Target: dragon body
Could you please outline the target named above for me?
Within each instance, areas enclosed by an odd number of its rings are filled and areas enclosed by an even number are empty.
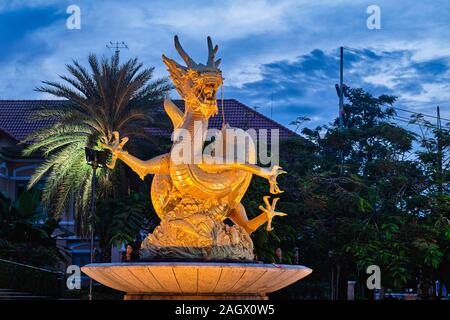
[[[247,190],[253,175],[259,175],[269,181],[271,194],[281,193],[276,181],[277,175],[284,173],[278,165],[268,169],[261,168],[254,164],[255,150],[250,147],[247,152],[246,162],[234,162],[207,163],[203,161],[179,161],[180,151],[191,160],[201,155],[205,146],[205,134],[208,127],[208,119],[218,112],[216,94],[223,81],[219,67],[220,60],[215,60],[217,45],[213,48],[211,40],[208,36],[209,57],[206,65],[195,63],[183,49],[175,35],[175,46],[180,55],[186,63],[186,67],[163,55],[163,60],[167,67],[175,87],[185,102],[184,113],[171,101],[166,99],[163,106],[174,126],[174,141],[170,152],[146,161],[141,160],[129,154],[123,147],[128,141],[127,137],[120,139],[118,131],[103,139],[103,147],[110,150],[112,154],[112,161],[109,167],[114,168],[117,159],[123,161],[142,178],[149,174],[154,174],[151,190],[151,199],[156,212],[161,220],[160,225],[142,242],[141,255],[149,259],[166,257],[181,259],[253,259],[253,246],[250,234],[267,221],[267,230],[272,230],[271,221],[274,216],[281,216],[286,214],[275,211],[276,197],[270,205],[269,196],[264,197],[265,207],[259,206],[263,213],[250,220],[240,202]],[[181,132],[194,139],[177,139],[177,132]],[[235,147],[235,142],[224,141],[224,149]],[[224,223],[225,218],[232,220],[235,224],[231,226]],[[201,137],[199,141],[193,137]],[[222,131],[230,128],[225,126]]]

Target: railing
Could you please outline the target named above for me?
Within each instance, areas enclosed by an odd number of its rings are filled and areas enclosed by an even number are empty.
[[[0,259],[0,287],[7,289],[11,289],[34,293],[40,295],[56,297],[61,295],[61,281],[64,277],[63,273],[16,262],[2,259]]]

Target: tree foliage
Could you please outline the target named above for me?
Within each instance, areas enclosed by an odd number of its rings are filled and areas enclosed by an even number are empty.
[[[409,131],[395,122],[395,97],[384,95],[375,97],[361,89],[348,89],[348,101],[345,105],[345,128],[339,131],[337,118],[334,123],[311,129],[303,129],[301,138],[284,142],[280,150],[281,164],[289,173],[279,183],[286,191],[282,196],[279,209],[289,214],[287,218],[277,220],[276,229],[280,242],[266,242],[264,250],[273,252],[280,245],[289,257],[294,247],[300,247],[302,263],[315,269],[311,277],[315,283],[330,283],[331,274],[334,278],[340,298],[346,297],[346,280],[357,280],[359,297],[368,297],[370,293],[365,289],[366,269],[369,265],[379,265],[382,272],[382,285],[386,288],[401,290],[418,287],[424,295],[437,279],[450,288],[449,275],[450,206],[449,189],[449,124],[439,130],[421,117],[412,119],[412,123],[421,124],[422,134]],[[329,286],[324,293],[324,297],[329,297]]]
[[[13,202],[1,193],[0,194],[0,258],[36,266],[51,267],[56,267],[58,261],[64,261],[66,257],[65,248],[58,247],[56,241],[56,235],[72,235],[68,231],[59,226],[59,221],[53,217],[48,216],[39,210],[40,198],[39,192],[34,189],[30,191],[25,191],[21,193],[17,200]]]
[[[154,68],[146,68],[135,58],[120,64],[118,53],[109,58],[100,60],[94,55],[89,55],[89,69],[75,61],[66,67],[70,76],[60,76],[62,83],[44,80],[43,85],[35,90],[68,100],[59,104],[38,108],[34,114],[32,119],[55,119],[55,124],[32,133],[24,142],[28,143],[23,152],[27,155],[37,152],[43,153],[45,160],[36,170],[29,183],[30,188],[45,177],[42,199],[43,204],[55,216],[59,215],[74,197],[78,223],[81,231],[86,231],[88,206],[91,192],[91,183],[92,169],[85,162],[84,147],[96,148],[100,137],[109,137],[113,131],[120,131],[123,136],[144,137],[143,126],[149,121],[155,101],[160,101],[169,89],[167,78],[151,81]],[[105,194],[111,193],[112,186],[111,182],[113,173],[102,169],[98,173],[99,190]]]

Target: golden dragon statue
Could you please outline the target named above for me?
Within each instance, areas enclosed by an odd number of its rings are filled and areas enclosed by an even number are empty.
[[[271,204],[269,195],[263,198],[265,206],[260,206],[262,213],[252,219],[248,218],[241,201],[254,174],[268,180],[271,194],[282,193],[277,184],[277,175],[285,173],[279,165],[271,168],[262,168],[250,162],[232,162],[208,163],[204,161],[197,163],[187,163],[174,160],[181,143],[190,143],[188,150],[194,155],[201,154],[206,143],[203,139],[200,144],[175,138],[170,152],[145,161],[135,157],[123,149],[128,140],[127,136],[121,139],[118,132],[114,132],[108,137],[102,138],[102,146],[113,154],[109,168],[114,168],[117,159],[121,160],[142,178],[149,174],[154,174],[151,189],[151,198],[155,211],[161,220],[160,224],[142,243],[140,252],[143,259],[173,258],[179,259],[242,260],[254,260],[253,245],[250,234],[267,222],[267,231],[272,230],[271,222],[273,217],[287,215],[274,209],[279,198],[274,198]],[[208,48],[208,59],[206,65],[196,63],[184,50],[175,35],[175,48],[186,64],[182,65],[164,55],[162,57],[177,91],[185,103],[184,113],[169,99],[165,99],[164,104],[165,111],[173,123],[174,131],[182,129],[194,136],[200,127],[200,138],[208,128],[208,119],[218,113],[216,93],[224,81],[219,66],[221,59],[214,59],[219,47],[213,45],[210,37],[207,38]],[[255,150],[249,148],[249,158],[255,158]],[[224,223],[225,218],[231,220],[233,225]],[[196,127],[195,122],[202,125]]]

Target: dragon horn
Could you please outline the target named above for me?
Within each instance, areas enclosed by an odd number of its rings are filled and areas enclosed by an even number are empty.
[[[193,68],[197,65],[193,60],[185,51],[182,47],[180,43],[177,35],[175,35],[174,39],[175,47],[180,56],[181,56],[187,65],[188,68]]]
[[[208,57],[207,66],[212,68],[216,67],[217,63],[218,62],[220,63],[220,61],[215,61],[214,62],[215,56],[218,50],[218,46],[217,45],[213,47],[212,41],[210,36],[207,37],[208,49]]]

